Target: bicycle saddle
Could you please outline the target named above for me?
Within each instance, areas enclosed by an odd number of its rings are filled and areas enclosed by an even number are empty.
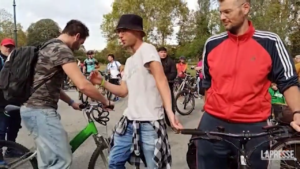
[[[19,106],[11,105],[7,105],[5,108],[5,112],[4,113],[8,115],[11,115],[9,114],[20,112],[20,107]]]

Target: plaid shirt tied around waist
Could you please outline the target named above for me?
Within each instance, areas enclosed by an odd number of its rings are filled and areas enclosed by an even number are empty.
[[[155,143],[154,160],[158,169],[171,169],[171,165],[172,159],[171,154],[171,150],[166,129],[167,127],[165,123],[164,119],[161,120],[153,121],[149,121],[149,122],[153,127],[157,134],[157,138],[155,141]],[[145,158],[141,149],[142,144],[140,140],[140,121],[133,121],[129,121],[126,116],[122,116],[122,117],[115,127],[113,131],[112,138],[111,136],[110,148],[112,148],[114,143],[114,134],[116,133],[120,135],[124,135],[126,133],[127,125],[131,122],[133,127],[133,136],[131,150],[131,155],[128,161],[131,165],[133,165],[138,169],[139,169],[141,161],[145,164],[145,168],[147,165],[145,159]],[[145,123],[144,120],[143,123]]]

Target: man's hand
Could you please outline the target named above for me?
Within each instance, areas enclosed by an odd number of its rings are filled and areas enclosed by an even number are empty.
[[[74,110],[81,110],[79,106],[82,104],[78,103],[75,102],[71,105]]]
[[[104,105],[103,103],[103,110],[105,110],[110,111],[114,109],[114,102],[108,100]]]
[[[95,71],[92,71],[90,75],[90,80],[92,84],[93,82],[94,86],[96,84],[100,85],[102,81],[103,77],[101,75],[98,71],[94,70]]]
[[[296,130],[298,132],[300,132],[300,113],[296,113],[295,115],[294,113],[293,120],[290,124],[292,128]]]

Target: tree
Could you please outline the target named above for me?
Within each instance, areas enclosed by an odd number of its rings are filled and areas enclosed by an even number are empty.
[[[299,54],[300,54],[300,26],[299,29],[291,34],[289,37],[290,41],[291,41],[290,50],[291,54],[293,57]]]
[[[288,45],[292,52],[293,57],[299,51],[300,31],[300,1],[296,1],[280,0],[251,0],[251,6],[250,19],[253,23],[256,29],[270,31],[278,34],[284,42]],[[176,52],[177,57],[181,55],[188,57],[193,57],[197,56],[202,53],[204,44],[207,38],[213,34],[225,31],[221,23],[219,18],[220,18],[219,10],[212,8],[212,4],[215,8],[218,4],[218,0],[198,0],[199,10],[195,11],[194,13],[190,13],[189,20],[185,20],[185,22],[180,26],[180,30],[177,36],[178,44],[179,45]]]
[[[27,36],[27,45],[38,45],[47,41],[53,38],[55,38],[59,36],[60,34],[60,29],[57,23],[51,19],[42,19],[37,22],[30,25],[27,31],[28,35]]]
[[[5,38],[9,38],[13,39],[14,37],[14,24],[12,21],[12,15],[4,10],[0,10],[0,41]],[[21,24],[18,23],[17,26],[17,30],[18,46],[22,46],[26,45],[27,41],[26,42],[27,38],[25,32],[24,32],[22,27]]]
[[[178,47],[176,51],[176,57],[182,56],[182,55],[188,58],[198,58],[201,56],[205,42],[209,36],[210,36],[214,33],[218,32],[219,24],[218,13],[214,10],[210,10],[210,6],[211,4],[210,0],[198,0],[198,10],[190,12],[188,17],[189,19],[182,22],[182,25],[180,25],[180,29],[177,35]]]
[[[126,50],[119,44],[118,40],[112,40],[108,42],[106,48],[101,51],[100,53],[96,54],[95,58],[100,62],[103,63],[107,63],[107,55],[109,54],[113,54],[115,55],[115,59],[119,61],[120,63],[125,64],[126,60],[131,54],[130,52]]]
[[[143,19],[144,30],[147,36],[145,38],[146,41],[150,41],[156,44],[161,45],[165,45],[167,39],[174,33],[173,27],[177,24],[176,20],[180,20],[181,18],[185,18],[188,13],[188,9],[186,3],[180,0],[166,0],[162,1],[158,0],[115,0],[112,7],[113,9],[111,13],[104,15],[104,20],[101,26],[101,30],[103,31],[104,35],[108,41],[114,40],[117,37],[114,31],[117,25],[118,20],[121,15],[127,13],[132,13],[140,15]]]
[[[85,45],[81,45],[79,49],[80,50],[74,51],[74,56],[78,59],[82,61],[85,59],[86,59],[86,50],[84,46]]]

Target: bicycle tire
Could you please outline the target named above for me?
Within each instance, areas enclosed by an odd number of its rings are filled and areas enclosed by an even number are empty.
[[[299,144],[300,147],[300,138],[298,137],[292,137],[290,138],[282,139],[278,140],[275,144],[271,146],[271,150],[282,150],[280,149],[287,145],[292,144]],[[299,160],[298,158],[297,160]],[[280,164],[281,166],[281,163]]]
[[[94,151],[91,157],[88,165],[88,169],[95,169],[96,163],[100,155],[102,161],[104,161],[105,160],[108,165],[108,155],[106,155],[106,158],[102,156],[105,156],[104,152],[102,151],[106,149],[101,148],[103,147],[98,146],[97,147]],[[103,169],[108,169],[108,166],[105,167],[105,165]],[[104,158],[106,159],[103,159]]]
[[[14,148],[14,149],[19,151],[23,153],[27,153],[31,151],[30,150],[22,145],[18,143],[9,141],[0,140],[0,147],[5,147]],[[38,169],[38,165],[37,160],[36,158],[31,159],[33,160],[29,160],[33,169]]]
[[[192,103],[192,108],[187,112],[183,112],[180,110],[179,110],[178,106],[177,101],[181,95],[185,93],[189,94],[189,91],[185,90],[184,90],[180,91],[180,92],[176,94],[175,101],[175,105],[176,105],[175,107],[177,112],[182,115],[184,116],[188,115],[192,113],[195,107],[195,99],[193,95],[191,99]]]

